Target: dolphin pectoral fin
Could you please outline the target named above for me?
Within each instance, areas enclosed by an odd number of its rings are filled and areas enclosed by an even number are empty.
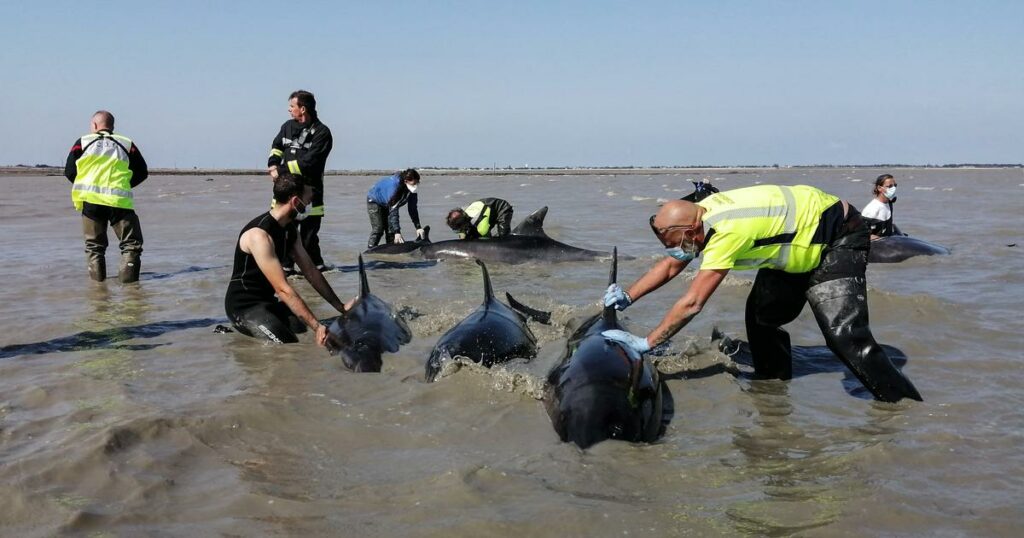
[[[550,325],[551,313],[538,310],[524,305],[515,299],[508,293],[506,291],[506,297],[510,305],[513,309],[542,324],[546,325]]]

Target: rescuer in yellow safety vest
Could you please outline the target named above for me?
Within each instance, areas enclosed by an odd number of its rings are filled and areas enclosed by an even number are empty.
[[[513,214],[513,208],[507,201],[497,198],[486,198],[473,202],[465,208],[456,208],[449,211],[446,220],[449,227],[459,235],[461,239],[475,239],[485,237],[501,237],[509,235],[511,231],[511,222]]]
[[[81,212],[89,274],[92,279],[101,282],[106,278],[105,252],[108,245],[107,232],[108,223],[120,241],[121,259],[119,267],[119,280],[123,283],[137,282],[140,273],[143,238],[138,217],[134,210],[132,189],[148,178],[148,167],[138,147],[131,139],[114,133],[114,115],[102,109],[93,115],[91,121],[91,134],[83,136],[73,144],[66,161],[65,176],[73,184],[71,196],[75,208]]]
[[[781,326],[794,320],[808,302],[828,346],[878,400],[893,402],[903,398],[922,399],[915,387],[893,364],[873,336],[869,327],[865,272],[870,245],[869,230],[855,207],[814,187],[761,185],[716,193],[696,203],[681,200],[668,202],[649,221],[652,231],[666,249],[666,256],[626,290],[613,283],[606,292],[604,304],[622,309],[677,276],[697,255],[702,256],[701,266],[685,294],[671,308],[657,328],[645,337],[619,331],[604,331],[605,337],[619,343],[638,360],[640,355],[670,338],[695,317],[731,269],[758,269],[746,305],[746,330],[756,375],[787,380],[793,376],[790,338]]]

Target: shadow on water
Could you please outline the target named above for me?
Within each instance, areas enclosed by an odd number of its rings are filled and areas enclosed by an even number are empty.
[[[816,374],[843,372],[842,383],[844,390],[852,396],[866,400],[874,400],[872,395],[827,346],[803,346],[793,345],[792,350],[792,369],[793,378]],[[748,342],[717,334],[720,338],[718,346],[720,351],[728,355],[737,364],[753,368],[752,357]],[[908,356],[899,349],[885,344],[880,344],[895,367],[901,371],[908,362]],[[740,372],[738,376],[749,380],[762,379],[751,372]],[[723,365],[717,373],[728,370]],[[713,365],[710,370],[719,365]]]
[[[10,358],[14,356],[78,351],[101,348],[123,349],[136,351],[151,349],[168,344],[117,344],[120,342],[137,338],[154,338],[173,331],[205,327],[228,321],[223,318],[200,318],[188,320],[168,321],[125,327],[120,327],[99,331],[85,331],[72,335],[41,342],[11,345],[0,348],[0,359]]]
[[[219,266],[206,267],[198,266],[191,266],[177,271],[161,273],[155,272],[149,272],[143,271],[140,276],[140,280],[160,280],[170,278],[184,274],[200,272],[229,267],[228,265],[221,265]]]

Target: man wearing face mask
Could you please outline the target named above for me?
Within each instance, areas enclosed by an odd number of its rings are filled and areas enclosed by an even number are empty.
[[[345,314],[346,308],[297,239],[296,221],[301,221],[308,215],[313,199],[313,190],[299,177],[286,172],[279,172],[273,188],[275,205],[270,211],[254,218],[242,229],[235,247],[233,270],[225,298],[226,313],[236,329],[242,334],[279,343],[293,343],[298,341],[296,334],[305,331],[307,327],[315,331],[316,342],[322,346],[328,346],[328,328],[320,323],[300,296],[289,284],[280,261],[288,253],[317,292],[340,313]]]
[[[866,221],[871,231],[871,240],[893,235],[903,235],[893,223],[893,206],[896,199],[897,184],[893,176],[889,174],[882,174],[876,179],[873,189],[874,198],[867,204],[861,214]]]
[[[268,163],[268,174],[275,180],[283,169],[294,175],[301,175],[313,190],[313,198],[308,217],[299,224],[297,228],[302,245],[321,272],[327,268],[321,253],[318,234],[325,212],[323,179],[328,157],[333,147],[333,139],[330,129],[320,121],[316,109],[316,101],[313,94],[304,90],[298,90],[289,95],[288,110],[291,119],[283,124],[273,141]],[[294,274],[293,262],[287,253],[281,260],[287,274]]]
[[[606,293],[604,303],[622,309],[677,276],[697,255],[703,255],[701,266],[686,293],[674,305],[655,330],[645,337],[622,331],[607,331],[603,334],[639,356],[674,335],[696,316],[731,269],[759,269],[746,304],[746,328],[756,374],[762,377],[784,379],[792,378],[790,336],[781,327],[797,318],[805,303],[809,303],[828,346],[878,400],[893,402],[903,398],[922,399],[915,387],[893,364],[874,339],[869,328],[865,271],[870,244],[869,232],[858,211],[843,200],[813,187],[763,185],[716,193],[699,202],[677,201],[667,202],[650,220],[651,229],[666,249],[667,257],[659,262],[626,291],[614,283]]]
[[[422,238],[424,233],[419,220],[417,191],[420,180],[419,172],[410,168],[392,175],[380,178],[367,193],[367,209],[371,227],[371,232],[366,246],[371,249],[378,244],[383,235],[387,244],[404,242],[400,227],[398,209],[407,203],[409,216],[416,230],[417,237]]]

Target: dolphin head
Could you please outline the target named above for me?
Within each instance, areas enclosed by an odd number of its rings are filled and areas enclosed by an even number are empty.
[[[341,355],[345,367],[355,372],[380,372],[382,367],[382,353],[377,342],[365,341],[357,341],[342,349]]]
[[[638,441],[642,439],[644,427],[641,412],[630,404],[628,387],[610,385],[599,383],[590,383],[564,392],[558,406],[555,423],[556,430],[563,441],[572,442],[584,449],[607,439],[617,439],[629,441]]]

